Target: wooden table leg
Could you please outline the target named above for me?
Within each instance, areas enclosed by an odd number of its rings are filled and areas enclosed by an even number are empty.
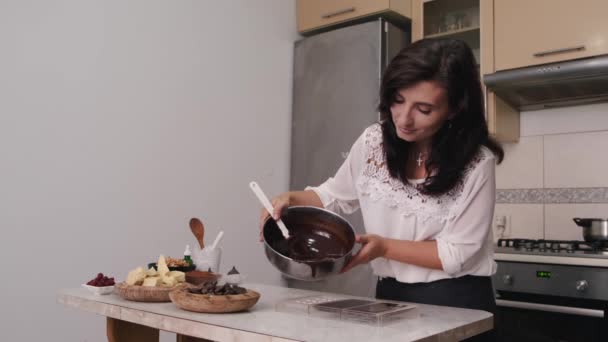
[[[109,342],[140,342],[144,341],[149,342],[159,342],[159,330],[154,328],[108,317],[107,320],[107,337]]]
[[[203,338],[189,336],[177,334],[177,339],[174,341],[179,342],[213,342],[212,340],[208,340]]]
[[[176,342],[214,342],[211,340],[200,338],[193,337],[179,334],[177,334]]]

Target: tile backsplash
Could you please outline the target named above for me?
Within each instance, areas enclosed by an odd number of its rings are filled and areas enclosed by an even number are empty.
[[[551,188],[529,189],[498,189],[496,195],[496,203],[509,203],[516,204],[531,203],[554,204],[583,203],[608,203],[608,187],[597,187],[595,188]]]
[[[559,239],[582,239],[582,230],[572,222],[572,217],[608,217],[608,115],[608,103],[583,106],[568,107],[521,113],[521,137],[518,143],[504,144],[505,152],[505,160],[496,168],[496,181],[497,187],[495,217],[502,216],[507,217],[507,229],[502,233],[504,237]]]
[[[504,144],[503,147],[505,151],[505,158],[496,170],[496,181],[498,189],[518,189],[543,188],[543,136],[536,136],[532,137],[521,137],[519,143],[509,144]]]
[[[549,188],[580,187],[597,187],[608,186],[608,160],[605,155],[608,150],[608,131],[596,132],[550,135],[543,137],[544,143],[544,186]]]

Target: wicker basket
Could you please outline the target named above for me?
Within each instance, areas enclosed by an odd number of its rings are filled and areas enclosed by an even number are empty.
[[[151,287],[136,285],[128,285],[124,282],[117,284],[115,288],[118,295],[127,300],[142,302],[170,302],[169,293],[174,290],[182,288],[186,286],[184,283],[171,287]]]

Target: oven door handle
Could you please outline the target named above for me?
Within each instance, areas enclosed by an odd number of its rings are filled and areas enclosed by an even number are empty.
[[[496,299],[497,306],[534,310],[560,313],[584,316],[604,318],[604,310],[598,310],[574,307],[559,306],[553,305],[524,302],[514,301],[508,300]]]

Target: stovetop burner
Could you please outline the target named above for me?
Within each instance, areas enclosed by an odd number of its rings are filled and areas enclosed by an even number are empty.
[[[608,257],[608,245],[604,242],[590,242],[571,240],[547,240],[541,239],[537,240],[531,239],[499,239],[497,243],[498,249],[516,251],[524,254],[529,253],[540,254],[544,253],[551,254],[560,253],[569,254],[578,254],[582,253],[586,254],[607,255]]]

